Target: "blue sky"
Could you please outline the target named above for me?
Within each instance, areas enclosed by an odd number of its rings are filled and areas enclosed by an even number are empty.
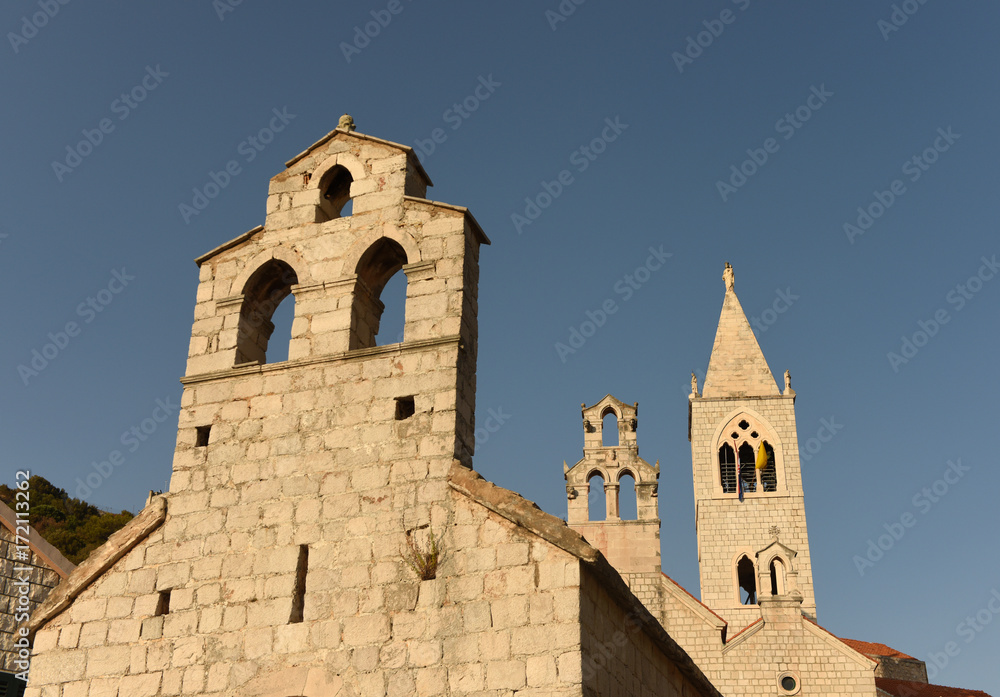
[[[502,413],[504,424],[479,444],[475,467],[486,477],[523,494],[557,516],[566,514],[561,462],[578,460],[583,445],[578,407],[609,394],[640,405],[638,438],[642,457],[661,461],[660,500],[665,571],[695,593],[698,585],[686,396],[690,373],[706,369],[723,295],[722,264],[733,262],[738,293],[774,374],[793,374],[800,445],[816,439],[802,461],[820,623],[838,635],[886,643],[927,661],[953,641],[952,654],[933,681],[999,692],[1000,618],[987,608],[1000,583],[996,536],[997,446],[998,234],[998,5],[964,1],[803,3],[717,0],[690,7],[648,2],[509,2],[238,3],[66,3],[50,18],[57,0],[13,0],[0,10],[3,109],[0,113],[0,281],[6,298],[0,366],[3,480],[26,467],[74,493],[96,463],[121,449],[125,461],[87,497],[98,506],[136,509],[168,480],[197,279],[193,258],[263,222],[267,180],[349,111],[361,132],[416,147],[435,184],[428,197],[470,207],[494,243],[481,254],[478,418]],[[859,571],[855,558],[908,514],[915,521],[876,563]],[[181,212],[232,159],[238,170],[196,216]],[[597,311],[610,301],[615,312],[571,354],[559,348]],[[646,275],[651,247],[670,258]],[[273,126],[266,143],[247,139]]]

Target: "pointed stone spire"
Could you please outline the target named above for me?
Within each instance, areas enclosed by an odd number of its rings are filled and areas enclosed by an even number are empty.
[[[734,272],[727,261],[723,276],[726,287],[726,291],[716,336],[702,392],[702,397],[735,397],[780,395],[779,390],[734,290]]]

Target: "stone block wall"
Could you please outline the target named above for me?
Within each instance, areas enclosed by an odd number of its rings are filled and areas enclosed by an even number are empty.
[[[442,556],[435,580],[420,580],[404,561],[408,496],[379,496],[371,489],[327,474],[321,489],[336,483],[341,491],[306,521],[291,516],[242,531],[243,511],[231,505],[221,525],[204,525],[199,511],[169,513],[166,522],[85,590],[70,607],[37,632],[29,697],[155,697],[181,694],[274,697],[340,694],[360,697],[458,695],[482,697],[537,696],[715,694],[693,684],[653,640],[639,628],[628,629],[627,613],[602,581],[592,577],[579,558],[444,485],[427,507],[429,529],[433,529]],[[310,540],[302,622],[290,623],[299,545],[304,538]],[[308,488],[299,478],[277,497],[301,506],[311,497],[292,493]],[[408,491],[415,483],[405,478],[393,481],[392,490]],[[162,593],[170,588],[169,609],[162,614]],[[426,528],[418,545],[428,548]]]
[[[702,668],[721,692],[727,695],[744,695],[785,694],[779,687],[780,676],[791,673],[799,684],[798,696],[821,695],[829,697],[875,696],[874,664],[840,644],[839,640],[804,619],[795,624],[776,628],[769,627],[767,622],[761,623],[735,638]]]
[[[580,623],[582,631],[582,694],[586,697],[635,697],[651,695],[662,696],[699,694],[702,688],[696,687],[681,671],[677,663],[665,657],[662,646],[642,628],[634,613],[623,608],[608,591],[606,586],[586,568],[581,576],[581,600]]]
[[[17,654],[14,644],[19,627],[26,626],[26,622],[18,622],[17,615],[22,608],[18,604],[18,598],[22,596],[18,585],[26,580],[28,584],[28,613],[32,613],[61,579],[58,573],[49,566],[34,552],[30,551],[27,559],[23,560],[17,559],[15,535],[4,525],[0,525],[0,671],[19,672],[14,662]],[[16,571],[20,568],[31,571]]]

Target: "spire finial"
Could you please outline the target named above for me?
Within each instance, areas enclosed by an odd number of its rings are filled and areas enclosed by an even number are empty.
[[[343,130],[350,132],[355,131],[355,124],[352,116],[348,114],[343,114],[340,118],[338,122],[337,128]]]
[[[725,268],[723,274],[723,279],[725,283],[727,292],[730,291],[734,291],[734,282],[735,284],[734,273],[731,264],[727,261],[725,264]]]

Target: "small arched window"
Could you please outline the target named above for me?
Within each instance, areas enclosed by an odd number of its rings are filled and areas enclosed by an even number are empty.
[[[608,408],[602,416],[602,446],[606,447],[619,446],[619,421],[615,410]]]
[[[588,519],[591,521],[598,521],[605,520],[607,516],[605,485],[604,478],[600,472],[593,472],[588,479],[589,490],[588,499]]]
[[[323,215],[321,222],[351,215],[351,186],[354,180],[351,174],[344,166],[338,165],[333,167],[324,174],[319,184],[319,188],[321,196],[320,209]]]
[[[381,320],[385,306],[381,300],[382,292],[391,278],[398,273],[407,262],[405,251],[398,243],[389,238],[381,238],[370,247],[361,257],[356,268],[357,278],[353,301],[351,321],[350,349],[370,348],[376,346],[376,337],[380,332]],[[405,316],[405,283],[402,292]],[[383,343],[395,343],[392,336]]]
[[[785,571],[783,562],[780,558],[776,558],[771,561],[769,566],[771,586],[771,595],[785,595]]]
[[[622,520],[637,520],[637,493],[635,487],[635,480],[630,472],[624,471],[619,477],[619,518]]]
[[[756,571],[753,563],[746,555],[742,555],[737,563],[737,572],[739,599],[742,605],[757,605]]]
[[[273,258],[264,264],[251,275],[242,291],[244,297],[238,325],[236,358],[235,363],[266,363],[268,345],[275,327],[271,320],[277,308],[291,293],[292,286],[298,283],[296,272],[285,262]]]

